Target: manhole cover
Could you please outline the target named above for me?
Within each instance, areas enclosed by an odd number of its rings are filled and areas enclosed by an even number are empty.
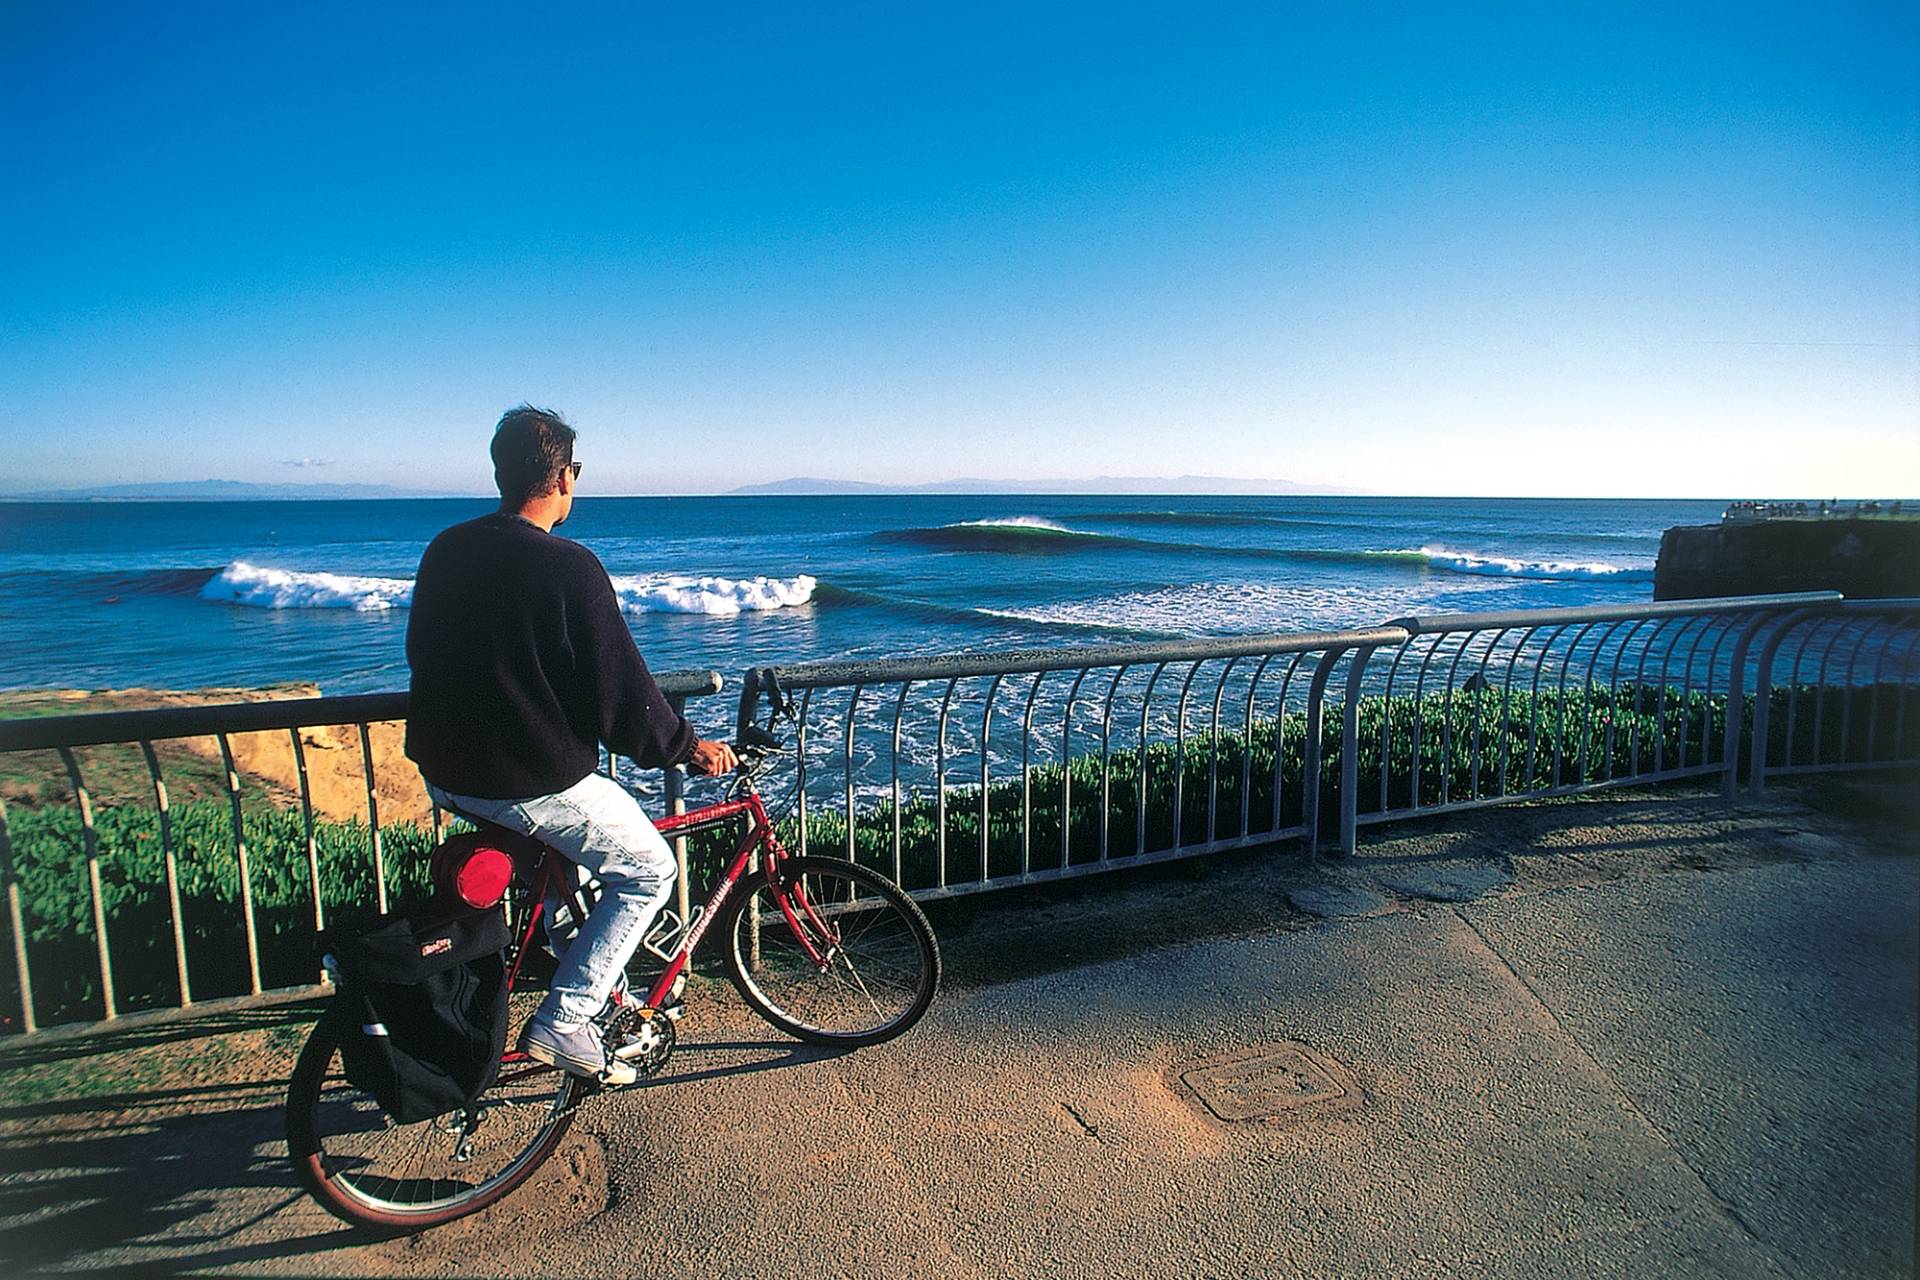
[[[1284,1119],[1348,1110],[1359,1105],[1364,1097],[1347,1067],[1306,1045],[1290,1041],[1250,1049],[1178,1068],[1176,1077],[1221,1121]]]

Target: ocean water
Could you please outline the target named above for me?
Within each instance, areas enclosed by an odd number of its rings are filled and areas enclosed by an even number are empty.
[[[883,656],[1362,626],[1417,612],[1471,611],[1649,600],[1660,532],[1674,524],[1716,521],[1720,502],[1448,499],[914,495],[882,497],[584,498],[560,532],[591,547],[611,571],[637,642],[656,670],[711,665],[730,676],[748,665],[826,657]],[[412,576],[425,543],[441,528],[492,509],[486,500],[0,504],[0,688],[192,688],[306,680],[333,694],[405,688],[403,638]]]

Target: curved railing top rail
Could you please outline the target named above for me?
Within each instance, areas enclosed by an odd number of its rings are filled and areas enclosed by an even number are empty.
[[[401,720],[406,718],[409,696],[406,692],[383,693],[230,703],[0,720],[0,751],[54,749],[230,733],[238,733]],[[664,673],[655,678],[663,693],[672,699],[717,694],[722,686],[720,673],[710,670],[687,670]]]
[[[1444,614],[1398,618],[1387,624],[1414,635],[1612,621],[1668,616],[1690,616],[1841,604],[1843,596],[1837,591],[1810,592],[1707,598],[1499,612]]]
[[[1398,625],[1341,631],[1262,634],[1178,641],[1156,641],[1109,645],[1038,648],[942,656],[864,661],[825,661],[780,665],[769,668],[785,688],[804,688],[1017,674],[1166,662],[1175,662],[1399,644],[1409,637]],[[749,675],[749,681],[757,681],[758,671]]]

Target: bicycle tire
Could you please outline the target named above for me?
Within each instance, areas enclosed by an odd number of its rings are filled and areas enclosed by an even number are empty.
[[[514,1064],[477,1101],[483,1119],[473,1132],[483,1163],[474,1170],[456,1170],[452,1157],[456,1139],[439,1117],[405,1126],[392,1124],[370,1096],[352,1087],[340,1072],[338,1051],[345,1011],[331,1008],[317,1023],[303,1049],[290,1080],[286,1110],[287,1148],[302,1187],[333,1215],[357,1226],[411,1232],[441,1225],[492,1205],[524,1182],[549,1158],[571,1125],[580,1087],[575,1077],[534,1064]],[[487,1129],[487,1118],[506,1111],[512,1127]],[[534,1109],[523,1121],[515,1112],[525,1105]],[[371,1154],[390,1147],[391,1155]]]
[[[760,1016],[789,1035],[816,1044],[856,1047],[881,1043],[909,1030],[929,1009],[939,984],[941,964],[937,941],[922,911],[902,890],[880,874],[837,858],[785,858],[780,869],[786,886],[805,879],[809,896],[821,906],[821,917],[838,935],[830,967],[823,972],[809,955],[774,901],[765,869],[747,876],[718,925],[727,973],[744,1000]],[[758,902],[761,925],[758,957],[753,950],[752,909]]]

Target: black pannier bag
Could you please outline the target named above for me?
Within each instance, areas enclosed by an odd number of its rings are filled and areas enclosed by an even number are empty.
[[[380,917],[370,929],[351,937],[324,936],[323,943],[333,959],[340,985],[334,1015],[342,1019],[341,1050],[348,1081],[374,1096],[396,1123],[411,1123],[464,1107],[492,1082],[498,1070],[508,1022],[504,952],[512,936],[502,912],[497,909]]]

